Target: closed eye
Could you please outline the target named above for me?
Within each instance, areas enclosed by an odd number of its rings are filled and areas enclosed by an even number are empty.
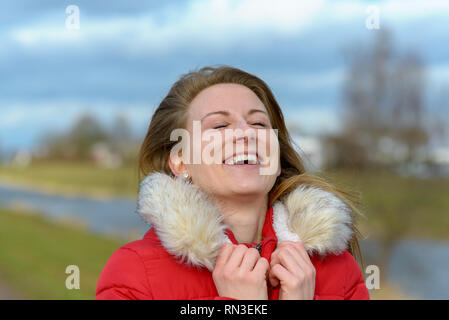
[[[221,128],[226,127],[229,125],[227,124],[219,124],[221,125],[214,126],[213,129],[217,129]],[[266,124],[262,122],[255,122],[257,123],[253,123],[252,125],[256,125],[264,127],[266,127]]]
[[[228,126],[226,125],[228,124],[220,124],[222,125],[218,125],[214,127],[212,128],[214,129],[218,129],[224,127]]]

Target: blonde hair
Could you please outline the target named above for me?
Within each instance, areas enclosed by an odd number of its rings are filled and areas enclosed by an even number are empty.
[[[282,112],[272,92],[266,83],[257,77],[234,67],[226,66],[206,67],[184,74],[172,87],[153,114],[147,133],[140,150],[139,159],[139,178],[153,172],[161,172],[174,176],[168,164],[168,158],[171,150],[178,141],[170,141],[170,133],[176,128],[186,128],[187,122],[187,111],[190,103],[199,92],[215,84],[230,83],[243,85],[252,90],[265,105],[273,128],[278,130],[278,135],[280,150],[280,156],[281,172],[269,194],[269,206],[302,184],[323,189],[334,194],[340,199],[351,209],[353,221],[360,212],[357,208],[359,204],[358,198],[355,193],[344,190],[327,182],[322,178],[314,174],[307,173],[300,156],[295,149],[291,138],[287,130]],[[354,233],[349,245],[348,251],[363,265],[362,257],[358,241],[359,233],[354,222],[351,227]]]

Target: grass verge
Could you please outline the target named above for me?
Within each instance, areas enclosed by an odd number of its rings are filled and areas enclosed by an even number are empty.
[[[66,300],[79,299],[94,299],[95,291],[98,278],[106,262],[113,252],[127,242],[114,239],[110,239],[91,234],[84,230],[48,221],[39,215],[28,212],[0,209],[0,277],[10,286],[26,299],[62,299]],[[68,290],[65,285],[66,279],[69,275],[65,273],[68,265],[75,265],[79,267],[80,273],[80,289]]]
[[[115,169],[102,168],[86,163],[41,162],[43,163],[34,163],[27,167],[5,166],[0,166],[0,180],[7,183],[51,193],[69,195],[79,195],[88,196],[96,198],[104,198],[122,196],[132,198],[136,198],[138,189],[138,180],[137,167],[127,166]]]

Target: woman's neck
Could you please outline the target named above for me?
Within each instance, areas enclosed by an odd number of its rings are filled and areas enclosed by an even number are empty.
[[[233,233],[236,240],[240,243],[249,243],[262,241],[262,231],[265,220],[268,200],[267,195],[263,197],[258,197],[250,200],[249,197],[239,199],[235,198],[229,199],[220,199],[216,201],[224,217],[224,222]]]

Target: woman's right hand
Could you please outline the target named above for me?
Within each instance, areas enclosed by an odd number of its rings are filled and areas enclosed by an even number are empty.
[[[242,300],[267,300],[267,275],[269,268],[269,263],[265,258],[261,257],[257,249],[253,248],[249,248],[242,244],[236,245],[227,243],[223,245],[217,258],[216,264],[212,274],[215,285],[220,296],[225,297]]]

